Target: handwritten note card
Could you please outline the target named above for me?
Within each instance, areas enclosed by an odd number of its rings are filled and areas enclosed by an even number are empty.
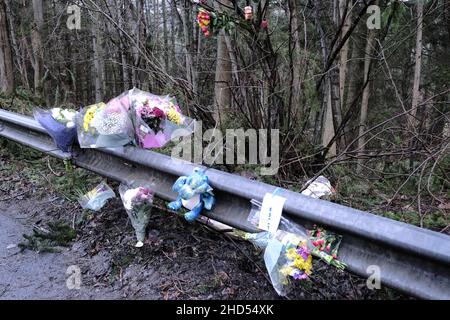
[[[264,197],[263,202],[261,207],[259,223],[258,228],[264,230],[271,232],[269,233],[274,233],[277,231],[280,221],[284,204],[286,200],[285,198],[275,195],[267,193]]]

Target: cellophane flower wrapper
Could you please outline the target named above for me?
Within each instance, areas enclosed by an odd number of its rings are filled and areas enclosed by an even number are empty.
[[[150,220],[150,216],[153,203],[153,192],[148,184],[137,182],[133,182],[129,184],[121,184],[119,187],[119,192],[126,211],[136,234],[137,242],[136,247],[142,247],[145,240],[146,229]]]
[[[77,130],[80,147],[85,148],[111,148],[124,146],[134,140],[133,130],[133,126],[128,114],[128,110],[118,100],[112,99],[108,104],[100,103],[88,106],[82,109],[77,118]]]
[[[307,248],[307,238],[299,235],[287,232],[279,229],[268,241],[264,254],[264,259],[273,287],[280,296],[286,296],[289,290],[289,284],[295,280],[304,280],[308,278],[312,271],[312,258],[310,253]]]
[[[34,108],[33,113],[35,120],[39,122],[42,126],[52,138],[59,149],[64,152],[69,152],[70,148],[74,142],[77,135],[77,130],[74,122],[72,127],[68,127],[67,124],[62,123],[54,118],[51,110],[46,110],[39,108]],[[75,122],[75,119],[71,120]]]
[[[129,93],[129,100],[131,104],[131,117],[134,128],[137,146],[147,149],[164,147],[169,142],[173,139],[191,134],[195,128],[195,120],[183,115],[174,97],[166,96],[160,96],[134,88]]]
[[[106,203],[110,199],[116,197],[114,191],[103,181],[93,189],[84,195],[80,197],[78,201],[82,208],[91,210],[95,211],[99,211]]]
[[[128,112],[130,109],[131,105],[130,96],[130,92],[133,90],[127,90],[118,96],[111,99],[107,104],[108,105],[112,107],[119,108],[119,107],[122,108]]]

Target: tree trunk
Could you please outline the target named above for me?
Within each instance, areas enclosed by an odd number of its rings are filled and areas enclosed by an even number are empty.
[[[325,114],[325,118],[323,122],[323,127],[322,144],[324,147],[328,145],[331,140],[334,136],[335,132],[334,127],[333,117],[332,102],[332,87],[331,82],[328,76],[326,83],[326,100],[325,109],[326,107]],[[336,147],[336,143],[333,143],[328,151],[327,156],[335,156],[337,153]]]
[[[411,107],[412,109],[409,118],[408,124],[411,130],[415,131],[416,126],[417,122],[416,120],[417,108],[419,104],[420,100],[420,86],[422,58],[422,41],[423,19],[423,1],[418,1],[416,6],[417,18],[417,34],[416,39],[415,60],[415,64],[413,85],[412,102]]]
[[[95,81],[95,97],[96,103],[103,102],[103,95],[104,91],[103,84],[104,69],[103,54],[101,36],[98,23],[99,23],[97,19],[93,23],[93,55],[94,69],[93,69]]]
[[[231,91],[230,87],[232,82],[231,73],[231,63],[228,51],[226,40],[227,35],[225,30],[221,30],[217,38],[217,58],[216,63],[215,84],[214,89],[215,101],[214,118],[216,122],[220,123],[224,121],[226,117],[224,116],[228,113],[227,111],[231,106]]]
[[[43,16],[43,5],[42,0],[33,0],[33,14],[32,37],[33,58],[34,78],[34,88],[36,96],[43,97],[43,81],[44,59],[44,51],[42,43],[42,30],[44,21]]]
[[[363,91],[362,97],[360,117],[358,143],[357,147],[358,153],[361,156],[364,154],[365,148],[365,143],[366,139],[363,135],[367,128],[368,106],[369,99],[370,93],[370,85],[368,82]],[[370,69],[371,59],[372,54],[375,41],[375,30],[368,30],[368,34],[365,52],[364,65],[364,78],[363,82],[364,84],[368,81]],[[357,164],[357,172],[361,172],[364,159],[361,157],[358,157]]]
[[[334,135],[335,128],[333,118],[333,100],[331,76],[327,74],[326,79],[325,89],[323,91],[323,99],[322,108],[325,108],[323,115],[324,118],[321,117],[320,121],[322,125],[321,131],[322,135],[322,144],[325,148],[330,142]],[[322,53],[322,57],[324,68],[328,57],[328,50],[326,42],[326,38],[325,33],[322,26],[319,14],[320,8],[315,6],[314,11],[314,19],[316,27],[320,37],[320,44]],[[336,143],[334,142],[330,147],[327,153],[327,156],[336,156]]]
[[[345,43],[340,52],[339,63],[339,81],[340,103],[341,111],[345,110],[345,104],[346,100],[345,97],[346,79],[348,67],[349,43],[349,38]],[[342,29],[341,38],[346,34],[350,27],[351,22],[350,17],[350,9],[352,5],[352,1],[350,0],[347,5],[347,0],[339,0],[339,8],[340,20],[345,19]]]
[[[20,42],[17,41],[15,29],[15,21],[13,21],[13,14],[11,5],[10,0],[5,0],[6,8],[6,14],[9,18],[8,21],[9,33],[11,41],[12,47],[12,51],[14,52],[13,59],[14,60],[19,72],[22,86],[29,90],[30,88],[27,71],[26,64],[26,59],[23,57],[27,55],[21,52],[21,48]]]
[[[123,90],[125,91],[130,89],[129,86],[130,86],[129,75],[127,55],[127,46],[124,40],[124,34],[123,36],[121,31],[118,35],[119,36],[120,56],[121,66],[122,72]],[[127,6],[122,6],[121,4],[120,9],[121,14],[118,18],[118,21],[119,29],[127,31],[126,30],[126,29],[123,22],[124,22],[124,15],[126,18],[127,14]]]
[[[11,48],[8,31],[8,25],[6,12],[6,8],[4,0],[0,0],[0,89],[3,93],[7,94],[11,94],[14,90],[14,85],[13,64],[12,59]]]
[[[162,0],[161,4],[162,12],[163,32],[163,46],[164,50],[166,50],[163,55],[165,71],[169,73],[169,57],[172,55],[169,55],[170,49],[168,49],[168,34],[167,21],[167,17],[166,0]]]
[[[190,12],[191,4],[186,0],[181,2],[183,6],[181,10],[181,16],[183,24],[184,47],[185,51],[185,60],[186,76],[187,80],[191,86],[193,92],[197,92],[197,87],[196,74],[195,70],[194,61],[192,55],[193,50],[192,49],[193,37],[191,21],[190,16],[191,16]]]
[[[217,55],[215,77],[215,82],[214,91],[215,99],[214,118],[216,122],[223,123],[226,118],[226,115],[231,106],[231,98],[232,70],[231,61],[227,44],[227,35],[226,31],[221,29],[217,38]],[[228,6],[232,6],[231,1],[226,0],[222,3]],[[216,4],[216,10],[221,13],[222,10],[221,5]]]
[[[288,0],[290,16],[290,30],[289,53],[291,74],[291,78],[290,80],[291,84],[289,100],[289,106],[287,128],[290,128],[292,118],[291,120],[292,113],[297,114],[301,108],[301,80],[302,65],[300,35],[300,28],[298,14],[298,7],[297,0]]]
[[[142,85],[141,80],[141,73],[142,65],[141,52],[145,52],[146,30],[144,11],[144,5],[143,0],[138,0],[135,5],[132,6],[133,9],[130,15],[131,17],[132,29],[134,32],[134,37],[136,41],[136,45],[132,45],[131,51],[132,51],[133,58],[132,81],[132,85],[135,87],[139,87]],[[158,12],[154,11],[154,19],[156,19]],[[155,29],[155,33],[159,33],[157,29]],[[157,11],[157,7],[153,9]]]

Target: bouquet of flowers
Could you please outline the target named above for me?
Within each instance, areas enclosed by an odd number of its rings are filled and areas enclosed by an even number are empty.
[[[306,280],[312,272],[312,257],[308,247],[306,237],[281,230],[278,230],[268,241],[264,256],[264,260],[273,286],[279,295],[286,295],[287,288],[291,278],[297,280]]]
[[[194,120],[183,115],[180,108],[177,103],[175,98],[168,96],[158,96],[135,88],[129,91],[129,100],[131,103],[131,116],[135,131],[137,144],[144,148],[155,148],[162,147],[168,143],[175,135],[180,136],[190,135],[194,130]]]
[[[337,255],[342,238],[342,236],[336,234],[325,230],[314,225],[312,230],[307,230],[310,238],[310,250],[312,254],[320,258],[329,264],[333,265],[339,269],[343,269],[347,266],[337,259]]]
[[[103,181],[93,189],[87,193],[81,196],[78,201],[83,209],[89,209],[95,211],[99,211],[105,204],[110,198],[114,198],[116,196],[113,190]]]
[[[128,116],[128,110],[117,100],[114,99],[107,104],[101,103],[93,104],[83,109],[77,118],[77,124],[78,138],[81,148],[119,147],[127,144],[133,140],[133,133],[132,124]]]
[[[130,219],[136,235],[137,239],[136,247],[142,247],[145,239],[145,231],[150,219],[150,215],[153,203],[153,191],[149,187],[144,184],[136,187],[129,186],[122,183],[119,187],[119,192],[126,211]]]
[[[77,113],[75,110],[70,109],[54,108],[50,110],[44,110],[36,107],[33,111],[34,117],[46,130],[53,139],[58,148],[64,152],[68,152],[70,147],[73,143],[77,133],[75,122],[75,118]]]
[[[224,29],[229,32],[234,29],[236,24],[240,23],[231,16],[224,12],[217,13],[213,11],[208,11],[203,8],[199,8],[196,21],[197,21],[198,25],[205,36],[206,37],[210,36],[211,33],[216,34],[221,30],[219,29]]]
[[[288,247],[285,251],[286,262],[284,266],[280,271],[286,276],[290,276],[296,280],[300,280],[307,279],[311,273],[312,265],[312,257],[308,249],[307,244],[305,239],[299,243],[295,244],[290,243]]]

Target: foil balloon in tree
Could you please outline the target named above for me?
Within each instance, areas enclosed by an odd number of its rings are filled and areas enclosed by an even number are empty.
[[[253,8],[251,6],[247,6],[244,8],[244,12],[245,20],[249,20],[248,21],[253,19]]]

